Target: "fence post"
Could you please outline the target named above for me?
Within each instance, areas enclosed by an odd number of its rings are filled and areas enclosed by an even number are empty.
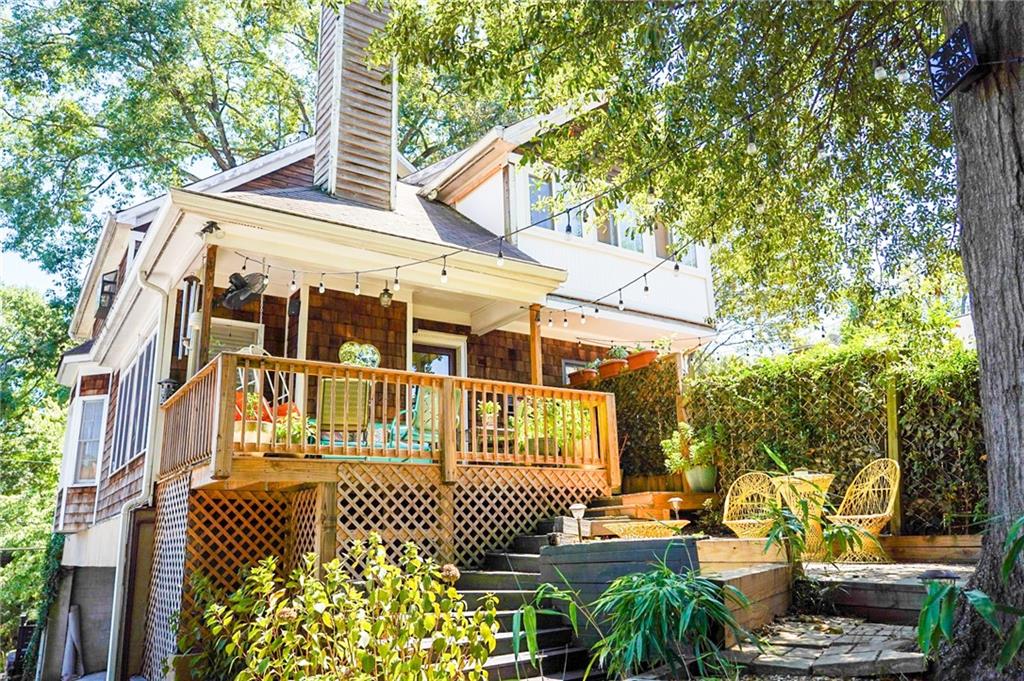
[[[229,354],[220,354],[217,359],[217,380],[216,401],[214,405],[214,413],[212,477],[216,479],[225,479],[231,476],[234,437],[235,381],[234,375],[237,362],[236,356]]]
[[[448,377],[443,379],[441,396],[442,440],[441,462],[442,468],[442,481],[446,484],[452,484],[456,481],[457,469],[456,451],[457,447],[457,431],[458,423],[454,391],[456,389],[454,379]]]
[[[333,482],[326,482],[319,485],[317,502],[318,506],[316,536],[316,549],[321,567],[337,557],[337,484]]]
[[[615,407],[615,395],[610,393],[605,396],[604,404],[599,407],[599,427],[603,434],[605,459],[607,470],[608,483],[612,494],[621,493],[622,485],[622,475],[620,466],[617,429],[617,417]]]
[[[900,483],[897,491],[893,514],[890,524],[891,534],[898,537],[901,533],[902,515],[902,505],[903,475],[900,453],[900,445],[898,415],[898,394],[894,380],[890,379],[886,386],[886,392],[887,456],[898,463],[901,467]]]

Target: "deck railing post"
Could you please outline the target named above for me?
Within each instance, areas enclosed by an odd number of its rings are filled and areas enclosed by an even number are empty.
[[[457,469],[457,430],[458,424],[455,395],[456,386],[453,378],[448,377],[443,379],[441,393],[441,412],[442,434],[441,451],[442,481],[447,484],[452,484],[456,481]]]
[[[235,391],[235,374],[237,359],[233,354],[221,354],[218,358],[216,398],[213,407],[214,424],[212,449],[213,457],[212,466],[214,479],[225,479],[230,477],[232,465],[234,429]]]
[[[886,414],[887,436],[886,448],[888,458],[892,459],[901,465],[898,411],[899,407],[899,395],[894,381],[890,380],[886,386]],[[902,515],[901,497],[904,477],[900,475],[900,489],[897,490],[895,504],[893,510],[893,515],[889,523],[891,534],[898,537],[901,533]]]
[[[602,447],[605,458],[609,486],[613,494],[620,492],[622,485],[622,478],[619,460],[619,455],[617,429],[617,421],[615,407],[615,395],[610,393],[605,395],[604,402],[599,407],[599,425],[602,435]]]

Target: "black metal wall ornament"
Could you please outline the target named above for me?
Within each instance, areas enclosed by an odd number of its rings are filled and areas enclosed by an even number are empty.
[[[954,31],[943,45],[928,58],[928,67],[932,90],[936,102],[942,102],[956,90],[963,91],[989,71],[988,65],[980,63],[970,35],[968,24],[964,22]]]

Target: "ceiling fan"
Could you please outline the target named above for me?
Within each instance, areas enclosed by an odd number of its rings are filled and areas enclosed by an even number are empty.
[[[242,308],[248,300],[260,295],[267,288],[267,279],[264,274],[256,272],[245,275],[236,272],[229,275],[229,287],[220,300],[220,304],[229,309],[238,310]]]

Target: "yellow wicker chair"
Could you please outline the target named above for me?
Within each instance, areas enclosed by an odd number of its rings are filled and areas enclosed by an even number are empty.
[[[845,552],[836,558],[836,562],[889,562],[888,557],[878,542],[878,536],[892,518],[899,488],[900,470],[899,464],[894,459],[880,458],[866,465],[857,475],[847,490],[835,515],[827,516],[832,523],[852,525],[871,537],[864,537],[861,546],[849,546]]]
[[[769,516],[769,505],[778,500],[778,493],[770,476],[762,472],[751,472],[738,477],[729,488],[724,504],[723,515],[723,523],[740,538],[761,538],[767,536],[772,526],[772,521]]]

